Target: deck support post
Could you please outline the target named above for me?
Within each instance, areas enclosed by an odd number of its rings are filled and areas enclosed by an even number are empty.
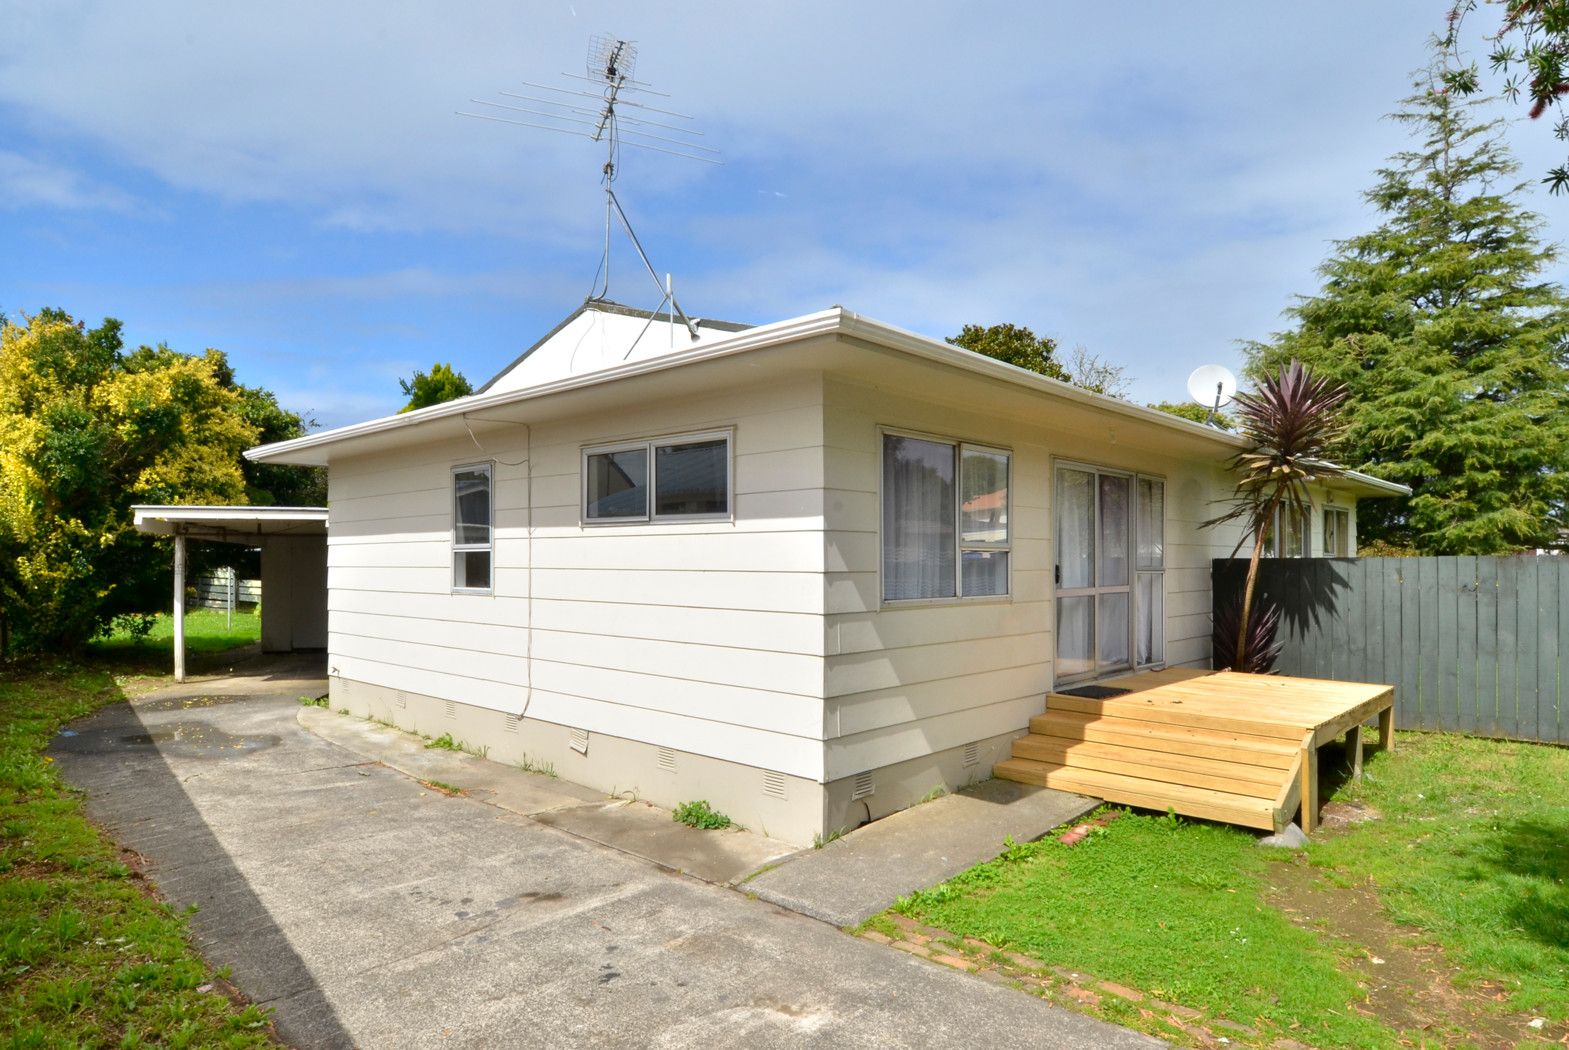
[[[1352,778],[1361,779],[1363,771],[1363,727],[1360,723],[1348,728],[1346,735],[1347,749],[1351,764]]]
[[[1392,752],[1394,748],[1394,706],[1392,700],[1390,706],[1379,713],[1380,748],[1384,753]]]
[[[1306,834],[1311,834],[1316,828],[1318,821],[1318,800],[1319,792],[1318,769],[1318,749],[1315,735],[1310,731],[1303,742],[1302,759],[1300,766],[1301,796],[1301,829]]]

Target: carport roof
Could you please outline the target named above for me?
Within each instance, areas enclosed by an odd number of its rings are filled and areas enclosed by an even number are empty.
[[[198,539],[235,543],[253,543],[259,538],[271,536],[325,536],[327,529],[328,509],[323,507],[182,506],[138,505],[133,507],[135,528],[144,533],[168,536],[180,535]]]

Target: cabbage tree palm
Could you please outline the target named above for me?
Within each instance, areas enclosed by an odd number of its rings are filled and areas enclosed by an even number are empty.
[[[1211,527],[1239,521],[1245,528],[1233,555],[1251,538],[1253,548],[1242,596],[1242,607],[1237,623],[1233,670],[1248,670],[1249,629],[1259,565],[1271,527],[1283,513],[1305,516],[1310,506],[1310,484],[1343,475],[1346,471],[1326,458],[1327,451],[1341,432],[1338,411],[1348,395],[1346,387],[1315,375],[1299,361],[1293,360],[1272,375],[1265,375],[1254,391],[1235,396],[1237,433],[1249,443],[1227,463],[1237,478],[1229,510],[1203,524]]]

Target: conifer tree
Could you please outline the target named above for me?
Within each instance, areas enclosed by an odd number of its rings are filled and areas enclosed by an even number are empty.
[[[1248,370],[1256,379],[1294,358],[1349,389],[1345,434],[1331,452],[1343,464],[1413,488],[1410,499],[1363,501],[1358,510],[1358,538],[1442,554],[1484,554],[1563,545],[1569,461],[1569,296],[1543,276],[1556,254],[1539,240],[1542,221],[1519,205],[1518,165],[1499,139],[1501,121],[1479,122],[1471,113],[1482,100],[1460,99],[1445,90],[1438,72],[1426,72],[1394,118],[1411,132],[1415,146],[1394,155],[1365,196],[1383,218],[1375,230],[1339,243],[1320,269],[1324,287],[1287,310],[1297,327],[1248,348]]]

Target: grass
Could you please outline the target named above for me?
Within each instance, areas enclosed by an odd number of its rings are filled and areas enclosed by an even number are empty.
[[[431,779],[432,780],[419,780],[418,783],[427,788],[449,797],[457,797],[466,795],[465,789],[443,781]]]
[[[237,1006],[213,988],[217,976],[190,947],[184,918],[151,896],[117,850],[85,817],[79,799],[63,784],[44,750],[61,724],[123,697],[111,672],[98,666],[61,665],[0,673],[0,1032],[11,1047],[123,1046],[205,1046],[241,1048],[273,1046],[266,1014],[254,1006]]]
[[[450,733],[445,733],[440,736],[429,740],[423,745],[427,749],[436,749],[456,752],[464,750],[462,744],[454,740]]]
[[[1340,796],[1376,807],[1384,817],[1310,849],[1310,862],[1332,872],[1374,883],[1392,920],[1429,934],[1462,969],[1461,981],[1501,983],[1513,1008],[1561,1022],[1569,1019],[1569,749],[1432,734],[1404,734],[1393,761],[1378,761],[1361,783],[1349,783]]]
[[[900,901],[894,908],[918,920],[1007,949],[1135,987],[1166,1000],[1245,1023],[1272,1026],[1276,1032],[1319,1047],[1364,1047],[1382,1044],[1377,1024],[1345,1008],[1358,994],[1355,983],[1338,968],[1334,952],[1259,900],[1259,885],[1270,862],[1251,835],[1227,827],[1191,823],[1172,817],[1125,815],[1071,848],[1051,839],[1029,844],[1010,843],[1001,857]]]
[[[233,613],[232,626],[225,627],[225,612],[201,609],[188,612],[185,618],[186,647],[188,653],[215,653],[254,643],[260,640],[261,623],[259,611]],[[172,659],[173,645],[173,617],[166,613],[158,613],[151,630],[144,638],[138,639],[122,628],[89,644],[89,656],[112,659],[132,655],[143,657],[158,655]],[[167,659],[160,666],[167,667]]]
[[[701,830],[721,830],[732,826],[733,820],[723,813],[713,810],[709,802],[705,800],[695,800],[679,804],[672,812],[672,819]]]
[[[1071,848],[1051,839],[1029,844],[1009,843],[1001,857],[899,901],[893,909],[924,923],[1123,985],[1258,1030],[1257,1046],[1284,1037],[1321,1048],[1432,1045],[1446,1036],[1436,1031],[1397,1031],[1398,1021],[1365,1015],[1369,1001],[1354,962],[1367,960],[1366,946],[1324,924],[1296,923],[1270,902],[1291,855],[1258,848],[1252,834],[1230,827],[1129,812]],[[1457,994],[1474,1019],[1496,1018],[1507,1029],[1506,1011],[1560,1025],[1569,1019],[1569,749],[1405,733],[1395,755],[1374,754],[1362,782],[1348,782],[1335,797],[1372,806],[1383,818],[1320,836],[1305,852],[1314,880],[1370,894],[1371,905],[1411,932],[1406,941],[1439,946],[1436,970],[1458,967]],[[1173,1036],[1114,997],[1104,997],[1098,1011],[1109,1019]],[[1410,986],[1409,999],[1428,989]]]

